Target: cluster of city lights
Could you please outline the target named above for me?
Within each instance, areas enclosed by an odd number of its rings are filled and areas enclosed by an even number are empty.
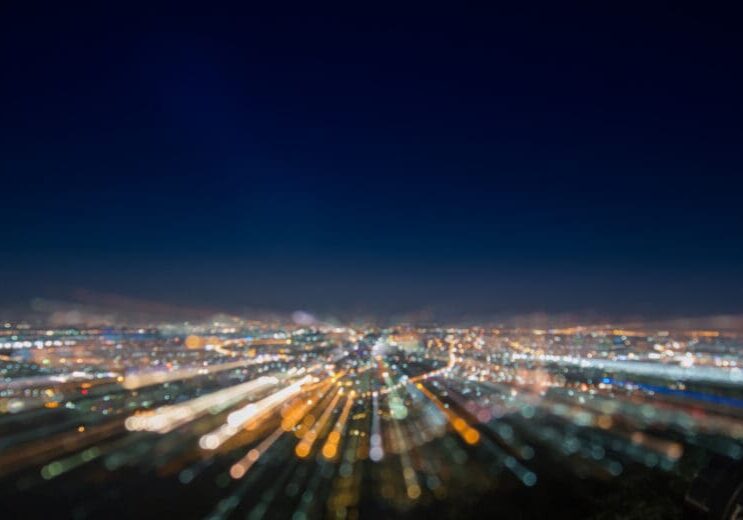
[[[8,326],[0,343],[0,480],[14,497],[62,484],[87,516],[107,507],[86,488],[90,480],[112,484],[137,478],[150,483],[175,482],[182,490],[220,498],[193,513],[212,518],[318,517],[356,518],[363,504],[374,504],[379,511],[406,513],[479,485],[499,486],[505,481],[527,488],[537,486],[546,471],[604,479],[618,478],[632,466],[672,472],[689,450],[701,450],[735,459],[743,458],[743,376],[739,337],[713,331],[629,331],[600,327],[546,330],[398,326],[393,328],[304,325],[210,325],[142,329],[63,330]]]

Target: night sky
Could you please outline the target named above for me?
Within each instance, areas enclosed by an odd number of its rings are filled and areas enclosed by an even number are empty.
[[[177,2],[173,11],[106,10],[106,6],[71,11],[53,2],[0,10],[0,97],[0,223],[0,305],[11,306],[35,297],[63,298],[82,290],[160,302],[238,310],[246,307],[323,312],[389,314],[427,308],[468,314],[593,311],[613,315],[677,316],[743,312],[743,41],[738,13],[697,3],[694,10],[651,2],[653,11],[624,4],[548,2],[522,9],[408,8],[362,8],[353,2],[327,12],[283,6],[274,13],[225,8],[209,12]]]

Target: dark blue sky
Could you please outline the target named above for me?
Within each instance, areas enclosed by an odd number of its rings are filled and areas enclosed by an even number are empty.
[[[2,240],[0,244],[1,304],[12,305],[34,296],[60,297],[81,289],[150,300],[237,309],[243,306],[389,314],[428,306],[466,313],[593,310],[610,314],[678,315],[743,311],[743,43],[735,12],[698,4],[693,10],[654,3],[654,8],[549,2],[524,9],[378,9],[249,11],[225,9],[209,12],[179,4],[177,11],[69,10],[55,4],[22,12],[5,9],[0,32],[2,59],[0,150]]]

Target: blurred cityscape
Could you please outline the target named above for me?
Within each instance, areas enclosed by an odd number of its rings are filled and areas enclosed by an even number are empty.
[[[19,517],[103,518],[180,516],[203,518],[395,518],[424,514],[438,518],[491,513],[527,518],[554,516],[609,518],[678,518],[695,487],[694,480],[714,460],[734,464],[743,457],[743,337],[736,329],[659,329],[649,325],[628,329],[606,324],[558,327],[395,325],[325,323],[302,311],[287,318],[243,319],[225,315],[144,326],[108,324],[104,326],[43,324],[21,321],[0,322],[0,505]]]
[[[342,520],[439,519],[743,520],[743,67],[743,3],[623,2],[548,2],[408,3],[279,4],[185,2],[132,7],[116,2],[3,2],[0,37],[2,119],[0,142],[0,520],[71,519]]]

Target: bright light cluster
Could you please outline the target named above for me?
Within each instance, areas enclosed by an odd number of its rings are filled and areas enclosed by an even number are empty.
[[[172,328],[102,331],[34,330],[25,326],[14,340],[0,343],[0,479],[16,498],[30,490],[64,484],[80,503],[106,509],[83,484],[91,479],[111,483],[132,478],[132,471],[153,485],[174,479],[185,492],[224,497],[197,514],[214,518],[269,518],[274,516],[356,518],[367,503],[403,514],[465,492],[474,485],[496,487],[506,482],[531,489],[556,471],[582,478],[611,479],[637,467],[671,473],[689,452],[715,453],[732,459],[743,459],[743,377],[739,337],[715,331],[627,331],[601,327],[554,330],[418,327],[327,327],[300,322],[289,325],[209,326],[183,331]]]

